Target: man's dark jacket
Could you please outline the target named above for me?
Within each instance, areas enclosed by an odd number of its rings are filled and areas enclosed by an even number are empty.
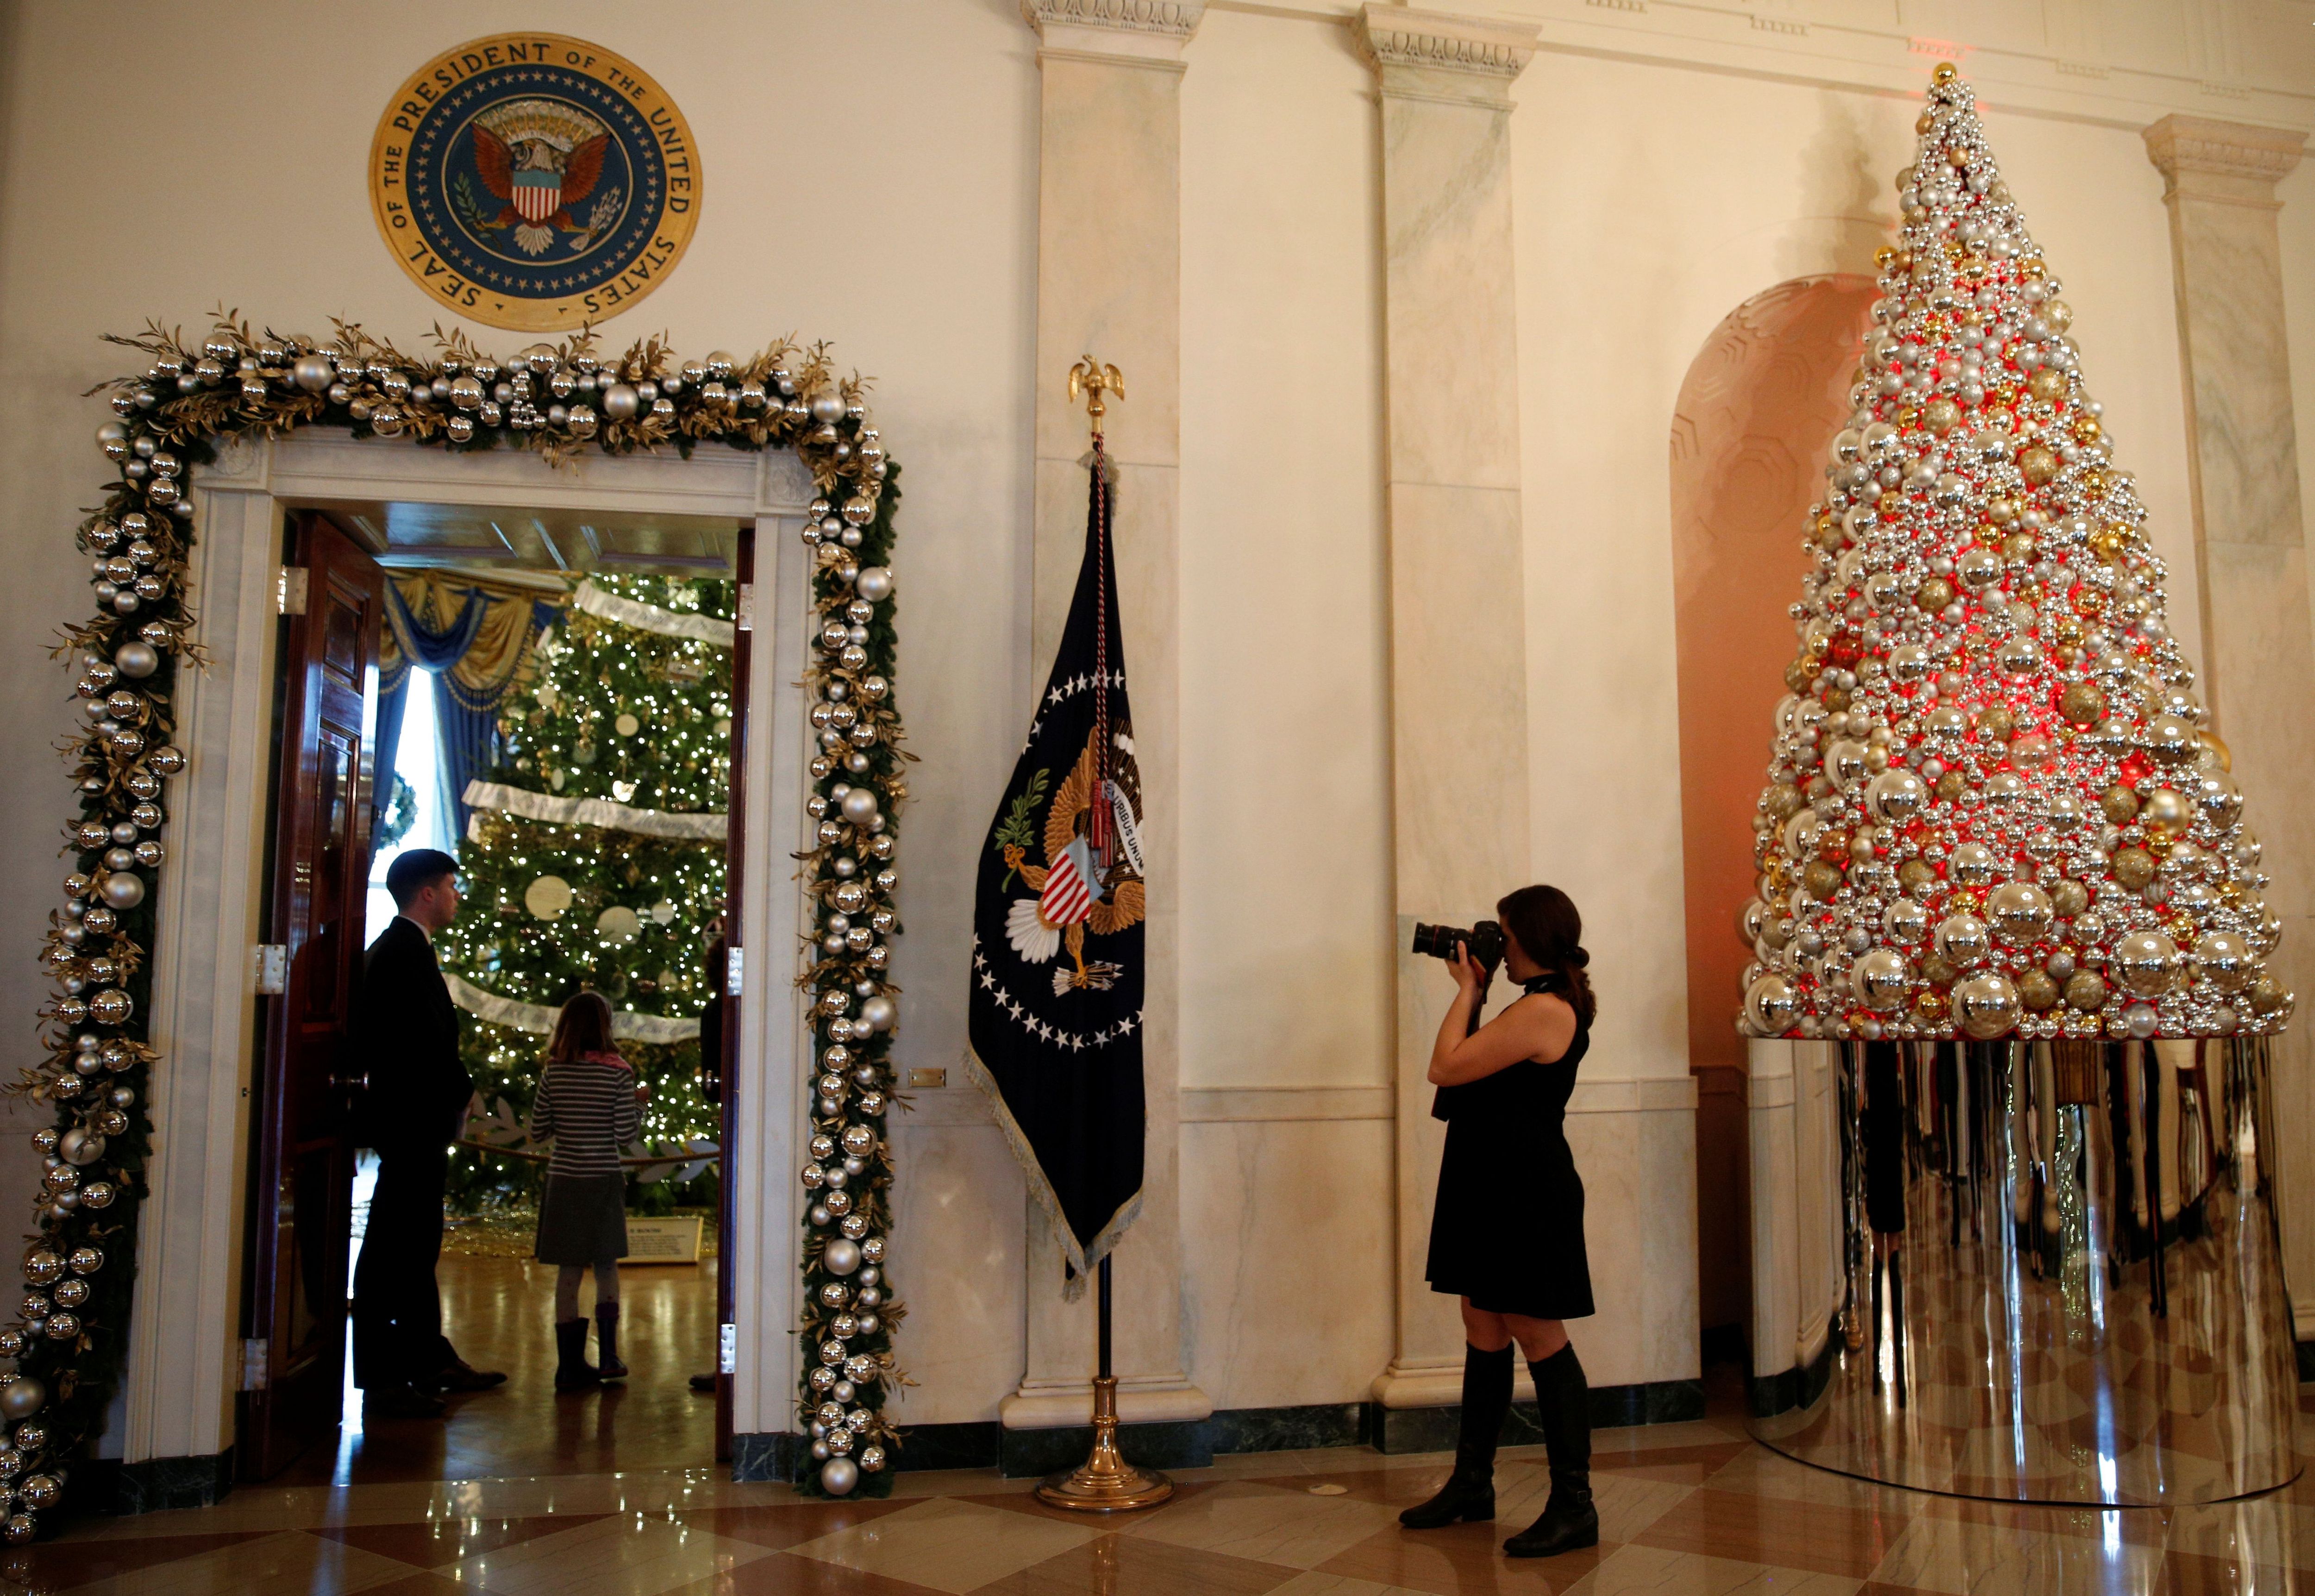
[[[356,1121],[357,1140],[383,1153],[448,1145],[461,1130],[475,1084],[458,1058],[458,1018],[430,940],[414,922],[398,915],[367,951],[348,1039],[359,1068],[368,1077]]]

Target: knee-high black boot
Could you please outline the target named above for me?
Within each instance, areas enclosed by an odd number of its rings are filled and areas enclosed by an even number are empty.
[[[1530,1528],[1505,1542],[1504,1552],[1511,1556],[1547,1556],[1598,1544],[1599,1522],[1589,1484],[1590,1435],[1588,1383],[1572,1343],[1549,1358],[1530,1362],[1548,1459],[1551,1489],[1544,1512]]]
[[[594,1307],[598,1333],[598,1371],[601,1380],[611,1381],[625,1379],[629,1371],[620,1358],[617,1350],[617,1336],[620,1314],[618,1301],[597,1301]]]
[[[1454,1469],[1440,1492],[1425,1503],[1401,1512],[1400,1522],[1410,1529],[1438,1529],[1460,1520],[1476,1522],[1494,1520],[1493,1464],[1503,1424],[1511,1405],[1512,1351],[1509,1345],[1491,1352],[1467,1346],[1459,1437]]]

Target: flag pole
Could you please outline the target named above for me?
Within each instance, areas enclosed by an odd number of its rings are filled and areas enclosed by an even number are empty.
[[[1048,1505],[1073,1511],[1113,1512],[1156,1506],[1170,1498],[1174,1485],[1164,1474],[1136,1467],[1125,1460],[1117,1449],[1117,1382],[1113,1361],[1113,1258],[1105,1253],[1097,1262],[1097,1374],[1093,1385],[1092,1446],[1087,1460],[1073,1471],[1049,1477],[1035,1493]],[[1117,367],[1100,363],[1088,353],[1069,374],[1069,399],[1086,398],[1092,438],[1092,492],[1098,501],[1108,492],[1103,428],[1106,395],[1122,399],[1125,391]],[[1105,503],[1095,521],[1106,533]],[[1104,802],[1092,805],[1096,817],[1104,812]],[[1105,535],[1100,557],[1108,559]]]

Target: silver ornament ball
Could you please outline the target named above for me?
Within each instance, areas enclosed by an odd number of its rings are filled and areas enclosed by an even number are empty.
[[[13,1423],[30,1418],[46,1405],[47,1390],[39,1379],[27,1375],[20,1375],[0,1388],[0,1420]]]

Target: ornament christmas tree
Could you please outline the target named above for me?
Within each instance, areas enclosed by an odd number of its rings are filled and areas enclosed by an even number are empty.
[[[525,698],[510,697],[500,722],[504,757],[490,783],[551,801],[606,800],[592,820],[650,811],[652,830],[523,815],[519,795],[477,805],[459,855],[468,908],[438,942],[445,971],[467,985],[466,1005],[516,1017],[509,1004],[533,1006],[532,1024],[583,988],[604,993],[622,1024],[619,1049],[652,1095],[643,1112],[642,1141],[654,1152],[716,1140],[716,1112],[698,1095],[696,1040],[688,1035],[707,998],[705,928],[723,911],[731,722],[730,649],[573,606],[538,646],[538,677]],[[528,1111],[545,1037],[473,1011],[464,1017],[464,1059],[486,1102]],[[591,585],[631,617],[731,618],[731,590],[725,582],[596,577]],[[526,1162],[482,1154],[454,1183],[470,1201],[492,1188],[524,1189],[536,1173]]]
[[[2277,1032],[2293,1000],[2263,968],[2280,935],[2223,744],[2204,725],[2189,669],[2164,624],[2165,570],[2146,539],[2145,515],[2082,375],[2068,305],[2000,175],[1965,81],[1941,65],[1919,121],[1917,163],[1900,174],[1903,240],[1880,253],[1882,299],[1807,536],[1817,563],[1793,612],[1800,635],[1755,824],[1758,888],[1740,927],[1758,962],[1747,971],[1743,1024],[1752,1034],[1814,1037],[2146,1038]]]

